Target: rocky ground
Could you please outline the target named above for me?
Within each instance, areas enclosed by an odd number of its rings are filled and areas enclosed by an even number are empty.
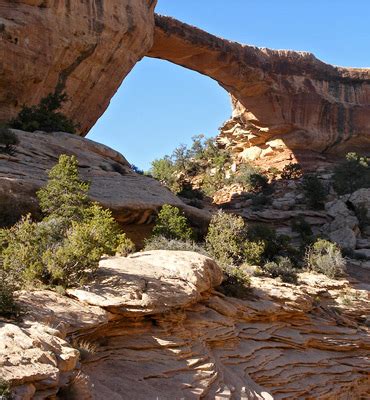
[[[94,282],[77,290],[68,290],[66,297],[47,290],[18,293],[18,301],[25,312],[20,322],[2,321],[0,327],[0,374],[13,384],[15,399],[143,399],[303,399],[364,399],[370,396],[369,286],[360,285],[353,279],[331,280],[324,276],[305,273],[299,275],[299,285],[295,286],[266,278],[252,278],[252,292],[247,300],[226,297],[216,290],[222,279],[222,272],[211,259],[194,253],[182,252],[154,251],[135,254],[127,258],[110,258],[101,261],[99,273]]]

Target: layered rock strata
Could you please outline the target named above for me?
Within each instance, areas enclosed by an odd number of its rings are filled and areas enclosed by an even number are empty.
[[[266,163],[272,156],[275,161],[299,160],[303,157],[318,157],[320,153],[331,154],[338,154],[356,150],[370,153],[370,68],[348,68],[336,67],[322,62],[309,53],[284,50],[273,50],[243,45],[225,40],[171,18],[156,15],[156,23],[154,45],[147,55],[167,60],[199,72],[214,79],[232,95],[233,111],[233,118],[223,126],[219,140],[242,160],[256,160],[264,158]]]
[[[370,310],[368,286],[361,289],[345,280],[334,281],[320,275],[300,274],[298,287],[265,278],[253,278],[251,298],[244,300],[227,297],[212,289],[220,284],[222,277],[221,271],[211,259],[194,253],[158,251],[135,254],[128,258],[103,259],[96,281],[78,290],[69,290],[67,298],[48,291],[20,292],[18,301],[27,312],[22,323],[3,323],[0,329],[0,374],[12,383],[15,399],[45,399],[50,397],[88,399],[149,399],[296,399],[309,398],[330,400],[347,399],[360,400],[370,396],[369,323],[366,319]]]
[[[0,154],[0,225],[16,223],[21,215],[31,212],[36,216],[39,214],[36,191],[47,183],[47,173],[57,162],[60,154],[75,155],[79,163],[79,170],[81,177],[91,183],[89,194],[91,199],[100,203],[105,207],[111,209],[116,220],[123,225],[136,242],[140,242],[142,238],[149,234],[155,214],[162,205],[169,204],[182,208],[193,224],[201,229],[208,224],[210,216],[207,212],[185,205],[180,199],[154,179],[133,172],[127,160],[118,152],[108,147],[90,140],[66,133],[55,133],[47,134],[40,132],[33,133],[18,131],[14,131],[21,143],[16,147],[13,155]]]
[[[15,116],[23,104],[31,105],[36,104],[45,96],[56,91],[64,91],[70,99],[63,107],[63,112],[78,124],[80,133],[85,135],[105,110],[124,78],[151,47],[153,39],[155,0],[112,0],[108,1],[94,0],[79,1],[31,0],[22,0],[16,1],[0,0],[0,121],[6,121]]]

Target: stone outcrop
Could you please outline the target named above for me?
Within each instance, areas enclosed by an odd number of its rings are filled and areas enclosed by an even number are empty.
[[[206,211],[185,205],[180,199],[154,179],[133,172],[127,160],[119,153],[106,146],[78,136],[65,133],[48,133],[36,132],[32,133],[13,130],[20,141],[13,155],[0,154],[0,224],[10,224],[16,222],[20,216],[29,212],[38,215],[38,208],[36,196],[36,191],[47,183],[47,172],[57,163],[60,154],[75,155],[79,162],[79,170],[81,177],[91,183],[89,194],[91,199],[112,210],[114,216],[132,238],[137,243],[150,232],[155,214],[163,204],[169,204],[182,208],[193,224],[201,229],[205,227],[211,217]]]
[[[68,298],[49,291],[19,292],[18,301],[26,312],[21,322],[3,322],[0,327],[0,375],[12,384],[15,400],[42,399],[57,397],[68,399],[150,399],[296,399],[309,398],[330,400],[347,399],[360,400],[370,396],[369,323],[366,319],[370,310],[368,287],[360,288],[346,280],[334,281],[320,275],[300,274],[298,287],[266,278],[252,278],[253,291],[248,299],[242,300],[225,296],[213,289],[221,283],[222,273],[211,259],[194,253],[157,251],[135,254],[127,258],[114,258],[103,260],[96,280],[78,290],[68,290]]]
[[[264,164],[272,158],[275,163],[295,160],[318,158],[321,153],[337,155],[349,151],[370,152],[370,69],[349,68],[335,67],[324,63],[310,53],[252,47],[222,39],[171,18],[157,15],[154,44],[148,56],[164,59],[199,72],[214,79],[232,95],[233,117],[221,130],[219,141],[233,151],[236,157],[242,160],[255,160],[264,159]]]
[[[57,90],[66,92],[70,101],[64,105],[63,112],[80,125],[80,133],[85,135],[105,110],[122,81],[136,63],[150,49],[153,39],[155,0],[112,0],[108,1],[96,0],[77,1],[33,0],[22,0],[16,1],[0,0],[0,121],[6,121],[17,114],[23,104],[31,105],[36,104],[45,96]]]

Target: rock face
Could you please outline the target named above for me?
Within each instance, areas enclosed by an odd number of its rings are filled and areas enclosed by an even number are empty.
[[[142,58],[152,45],[154,24],[153,14],[156,0],[112,0],[108,1],[96,0],[77,1],[31,0],[10,1],[0,0],[0,121],[6,121],[15,116],[23,104],[31,105],[39,102],[41,98],[57,90],[66,92],[70,99],[63,109],[65,114],[79,124],[81,134],[86,134],[105,110],[122,81],[138,60]]]
[[[361,400],[370,395],[369,327],[365,323],[370,307],[367,290],[354,287],[346,280],[334,281],[320,275],[301,274],[299,287],[264,278],[252,278],[254,290],[248,301],[223,296],[212,288],[221,282],[221,271],[213,261],[196,253],[156,251],[135,254],[125,259],[113,258],[102,261],[101,270],[95,282],[78,290],[70,290],[67,298],[48,291],[20,292],[18,301],[27,312],[22,323],[3,323],[0,328],[0,374],[13,385],[14,399],[19,400],[52,398],[57,392],[60,398],[97,399],[234,399],[296,399],[309,398],[330,400],[345,399]]]
[[[0,224],[11,224],[17,221],[21,215],[31,212],[37,216],[38,208],[35,194],[38,189],[46,184],[48,171],[56,164],[60,154],[75,155],[79,162],[79,171],[83,179],[91,182],[90,193],[91,199],[100,203],[105,207],[111,209],[117,221],[123,225],[128,234],[132,233],[136,235],[131,238],[138,243],[150,230],[154,215],[163,204],[169,204],[182,208],[195,226],[201,227],[207,224],[210,217],[207,212],[186,205],[171,192],[154,179],[134,173],[125,158],[119,153],[108,147],[78,136],[64,133],[55,133],[47,134],[39,132],[31,133],[14,130],[20,142],[12,156],[0,154]]]
[[[317,158],[317,153],[338,154],[356,150],[370,154],[370,69],[360,69],[335,67],[322,62],[309,53],[283,50],[273,50],[243,45],[216,37],[201,30],[170,18],[157,15],[154,45],[148,56],[164,59],[197,71],[214,79],[232,95],[233,110],[233,118],[222,128],[219,140],[243,160],[273,159],[285,163],[287,160]]]

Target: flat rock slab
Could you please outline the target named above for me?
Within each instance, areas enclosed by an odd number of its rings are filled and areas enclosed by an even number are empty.
[[[127,258],[118,257],[104,259],[100,263],[95,281],[79,289],[68,289],[68,294],[87,304],[101,307],[113,313],[132,316],[136,313],[140,315],[157,314],[192,304],[200,300],[202,293],[221,284],[223,275],[221,270],[213,260],[205,256],[196,253],[179,251],[173,252],[159,250],[147,252],[137,253]]]

